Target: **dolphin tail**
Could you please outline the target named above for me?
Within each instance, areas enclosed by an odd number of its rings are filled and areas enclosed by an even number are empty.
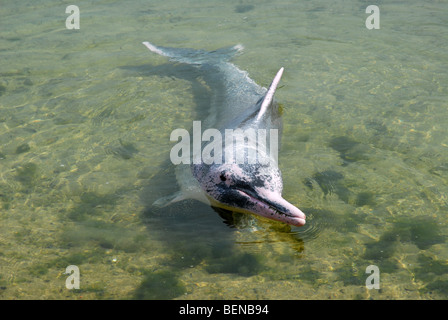
[[[160,55],[165,56],[170,58],[170,60],[193,65],[216,64],[226,62],[235,56],[241,53],[244,48],[243,46],[239,44],[231,47],[228,47],[209,52],[210,51],[192,49],[184,48],[176,48],[157,46],[154,45],[149,42],[143,42],[143,44],[151,51]]]

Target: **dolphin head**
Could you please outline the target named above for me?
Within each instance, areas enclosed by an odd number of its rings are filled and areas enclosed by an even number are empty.
[[[296,226],[304,226],[306,217],[304,213],[293,205],[284,199],[281,194],[283,186],[280,171],[276,166],[256,164],[244,164],[224,163],[226,164],[200,165],[193,165],[193,172],[210,201],[213,206],[233,211],[245,213],[250,213]]]

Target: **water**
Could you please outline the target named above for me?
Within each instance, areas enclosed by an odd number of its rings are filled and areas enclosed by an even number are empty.
[[[368,30],[365,25],[367,1],[148,1],[78,1],[74,4],[80,8],[80,30],[66,30],[66,4],[54,1],[3,2],[0,9],[0,298],[4,299],[418,299],[446,299],[448,295],[448,255],[447,238],[448,186],[448,87],[448,3],[444,1],[376,2],[380,9],[380,30]],[[191,68],[174,64],[147,51],[142,41],[168,46],[213,49],[242,43],[246,52],[233,61],[259,84],[267,87],[281,65],[286,69],[276,98],[284,107],[285,128],[279,157],[284,179],[284,197],[308,214],[307,226],[298,228],[242,215],[229,216],[192,201],[182,202],[160,211],[151,206],[152,201],[177,189],[169,160],[171,130],[190,127],[193,120],[201,120],[196,107],[207,102],[207,89]],[[80,267],[80,290],[67,290],[65,268],[71,264]],[[380,272],[380,290],[366,288],[366,267],[376,265]]]

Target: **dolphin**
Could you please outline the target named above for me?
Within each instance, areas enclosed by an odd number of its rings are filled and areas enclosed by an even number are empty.
[[[283,183],[275,152],[271,152],[282,132],[281,111],[278,104],[274,99],[274,95],[284,70],[280,68],[268,89],[259,86],[250,78],[247,72],[241,70],[228,60],[242,52],[244,46],[238,45],[213,51],[157,46],[149,42],[142,42],[148,49],[175,62],[188,64],[199,68],[202,72],[204,79],[212,90],[208,113],[201,122],[203,129],[215,128],[224,135],[229,129],[246,131],[250,129],[267,134],[265,139],[255,139],[247,137],[232,144],[223,146],[221,153],[224,161],[226,154],[243,154],[244,162],[220,161],[210,163],[203,161],[193,161],[188,164],[181,163],[176,166],[176,179],[180,187],[180,191],[155,201],[154,205],[162,207],[175,202],[187,199],[196,199],[214,207],[221,208],[236,212],[249,213],[295,226],[303,226],[307,218],[302,211],[287,201],[282,196]],[[250,162],[247,155],[253,148],[258,151],[259,159],[270,160]]]

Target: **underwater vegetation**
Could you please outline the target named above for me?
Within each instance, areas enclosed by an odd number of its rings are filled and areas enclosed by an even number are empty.
[[[346,185],[343,174],[339,172],[332,170],[326,170],[324,171],[317,172],[310,178],[306,178],[304,182],[305,185],[312,190],[314,187],[312,182],[316,182],[321,189],[325,196],[326,195],[336,194],[340,199],[346,203],[351,204],[357,207],[368,206],[374,207],[376,203],[375,198],[375,194],[369,191],[364,191],[359,193],[355,195]]]
[[[136,290],[133,298],[139,300],[157,300],[172,299],[181,295],[185,293],[186,289],[184,285],[178,280],[173,271],[163,270],[165,271],[148,272],[145,274],[144,279],[140,285]]]
[[[415,244],[420,250],[424,250],[429,248],[433,245],[445,242],[445,237],[441,233],[441,227],[437,220],[431,217],[422,216],[424,217],[419,217],[410,219],[408,218],[398,219],[394,225],[392,232],[394,232],[400,237],[400,241],[405,242],[411,242]]]
[[[229,273],[236,274],[244,276],[249,276],[257,274],[263,269],[262,259],[262,255],[256,255],[252,253],[237,253],[233,252],[231,255],[227,255],[223,256],[220,255],[213,257],[206,268],[209,273]]]
[[[67,218],[73,221],[81,221],[86,220],[92,217],[101,213],[106,209],[111,208],[116,204],[118,197],[116,194],[107,194],[103,195],[97,194],[93,192],[84,192],[80,197],[80,201],[72,208],[66,213]]]
[[[238,13],[245,13],[250,11],[254,9],[255,7],[252,5],[248,5],[240,4],[235,7],[235,12]]]
[[[445,242],[445,238],[440,234],[440,227],[436,221],[428,217],[419,217],[421,218],[409,219],[398,219],[394,224],[392,230],[384,232],[378,241],[373,242],[366,244],[366,249],[364,254],[364,258],[370,260],[379,261],[390,258],[394,255],[397,243],[400,242],[411,242],[417,246],[421,250],[427,249],[433,245],[436,244]]]
[[[116,147],[110,147],[106,148],[106,152],[107,154],[111,154],[119,158],[121,158],[125,160],[131,159],[134,155],[138,153],[138,151],[133,144],[128,142],[123,142],[120,138],[119,140],[120,146]]]
[[[27,152],[30,150],[30,147],[28,143],[25,143],[20,145],[16,148],[15,153],[18,154],[19,154]]]
[[[412,243],[420,250],[425,250],[436,244],[445,243],[446,239],[441,233],[441,228],[439,223],[431,217],[418,217],[413,219],[405,218],[400,218],[395,221],[392,229],[383,233],[378,241],[367,243],[362,258],[370,261],[379,267],[381,272],[392,273],[396,271],[400,268],[395,258],[396,253],[399,243]],[[440,278],[448,273],[448,265],[445,261],[441,261],[422,253],[418,254],[418,266],[411,269],[415,276],[416,280],[428,283],[424,288],[420,290],[423,293],[429,293],[435,291],[448,296],[448,281]]]
[[[31,162],[23,164],[17,167],[16,168],[16,172],[15,179],[21,183],[25,189],[32,188],[36,184],[38,177],[38,167],[35,163]]]
[[[445,261],[440,261],[433,257],[428,256],[424,254],[419,254],[418,259],[419,267],[413,270],[416,280],[418,280],[428,284],[419,291],[423,293],[428,293],[437,292],[447,296],[448,298],[448,280],[442,278],[448,274],[448,263]]]
[[[366,146],[345,136],[341,136],[332,139],[329,144],[329,146],[340,153],[340,156],[344,161],[346,165],[350,163],[362,160],[368,160],[369,158],[368,154],[368,150]]]

